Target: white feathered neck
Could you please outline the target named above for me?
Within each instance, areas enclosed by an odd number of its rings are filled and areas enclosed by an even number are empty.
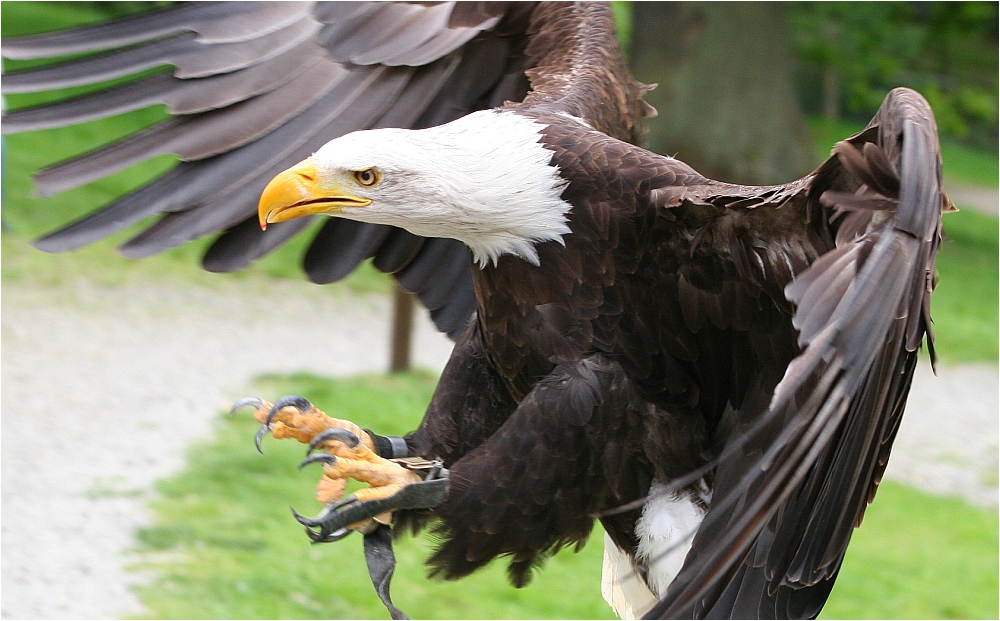
[[[349,171],[376,168],[383,178],[379,185],[358,192],[374,201],[366,207],[347,209],[340,215],[356,220],[399,226],[421,236],[455,238],[468,245],[480,267],[510,253],[538,266],[537,242],[560,241],[570,230],[566,223],[570,205],[560,198],[567,183],[551,163],[552,152],[540,144],[542,125],[512,111],[479,111],[447,124],[423,130],[381,129],[356,132],[330,142],[313,155],[321,176],[335,177]]]

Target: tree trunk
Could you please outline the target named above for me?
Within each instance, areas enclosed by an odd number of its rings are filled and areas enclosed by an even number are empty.
[[[389,370],[390,374],[408,371],[411,366],[411,353],[414,307],[413,296],[402,288],[399,284],[394,282],[392,337]]]
[[[824,118],[829,121],[838,121],[840,117],[840,110],[841,90],[839,69],[833,58],[828,58],[823,68],[823,74],[822,113]],[[831,21],[824,25],[823,33],[827,43],[827,47],[832,50],[836,49],[837,41],[840,37],[840,28],[835,22]]]
[[[727,182],[755,184],[783,183],[808,173],[817,162],[793,84],[793,61],[788,46],[783,10],[779,3],[741,2],[634,2],[630,61],[637,80],[644,82],[659,82],[659,87],[646,95],[646,100],[659,110],[659,117],[649,120],[648,144],[651,150],[680,158],[707,176]]]

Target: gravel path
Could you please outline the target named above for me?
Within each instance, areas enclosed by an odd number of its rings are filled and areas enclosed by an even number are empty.
[[[251,293],[245,283],[221,281],[213,290],[136,284],[112,290],[82,283],[52,291],[6,283],[3,288],[2,339],[2,610],[2,618],[112,618],[139,612],[142,606],[128,589],[143,577],[125,570],[135,530],[151,521],[145,506],[155,481],[183,467],[183,451],[192,441],[209,436],[220,411],[246,393],[249,380],[260,373],[305,370],[330,376],[383,370],[387,365],[389,301],[378,297],[345,297],[305,283],[268,283]],[[889,468],[889,475],[939,493],[960,494],[979,505],[997,506],[998,373],[996,367],[944,367],[936,380],[922,364]],[[450,351],[450,345],[422,315],[416,331],[416,364],[440,370]],[[273,342],[291,343],[289,348],[271,349]]]

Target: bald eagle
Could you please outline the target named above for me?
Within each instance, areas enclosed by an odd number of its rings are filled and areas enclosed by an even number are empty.
[[[238,270],[303,230],[310,219],[329,216],[304,257],[306,272],[316,282],[337,281],[367,257],[419,297],[457,342],[420,427],[404,438],[385,437],[324,415],[299,396],[256,405],[266,433],[307,441],[325,467],[320,492],[330,503],[317,518],[299,517],[317,540],[334,540],[354,530],[384,533],[388,525],[433,523],[444,539],[429,561],[434,573],[457,579],[503,555],[518,586],[549,553],[584,540],[599,519],[607,534],[606,595],[621,614],[657,617],[814,617],[827,599],[851,536],[884,471],[923,339],[932,342],[929,305],[943,212],[951,207],[941,188],[941,164],[933,115],[923,97],[908,89],[894,89],[865,130],[837,144],[831,157],[807,177],[782,185],[755,188],[709,180],[681,161],[641,148],[642,122],[652,112],[621,56],[608,7],[600,4],[185,3],[118,22],[4,41],[4,56],[22,58],[111,51],[3,76],[4,92],[30,92],[106,80],[167,64],[175,68],[67,100],[8,113],[4,132],[58,127],[159,102],[175,116],[123,140],[41,171],[36,180],[43,194],[73,188],[160,153],[174,153],[183,161],[157,180],[35,243],[43,251],[71,250],[158,214],[162,217],[122,246],[125,256],[141,257],[220,231],[204,259],[206,270]],[[343,499],[349,477],[374,485]]]

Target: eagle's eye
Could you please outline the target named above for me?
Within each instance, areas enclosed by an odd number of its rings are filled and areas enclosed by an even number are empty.
[[[373,168],[363,170],[355,171],[354,176],[355,180],[362,186],[369,187],[376,185],[381,179],[380,172]]]

